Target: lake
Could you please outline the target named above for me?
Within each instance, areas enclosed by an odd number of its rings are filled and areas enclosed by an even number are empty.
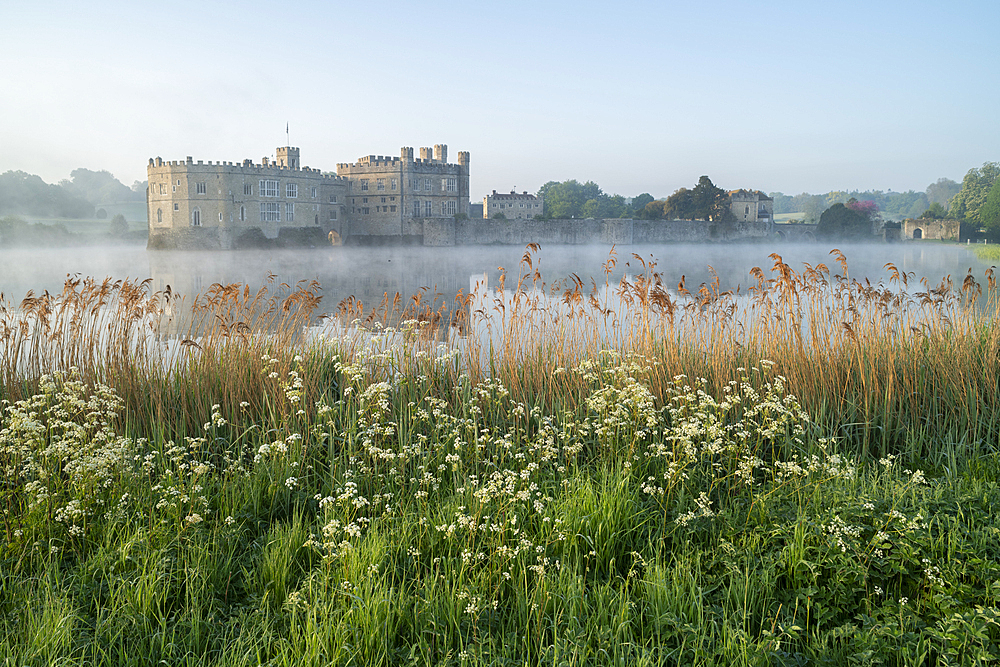
[[[500,276],[499,266],[508,269],[507,286],[514,284],[525,248],[508,246],[437,248],[414,247],[382,248],[335,247],[311,249],[217,252],[150,252],[139,246],[44,249],[0,249],[0,289],[8,303],[19,301],[29,290],[58,292],[67,275],[151,279],[155,290],[171,289],[190,298],[215,283],[244,283],[256,288],[271,274],[279,284],[315,279],[322,285],[322,311],[333,311],[341,300],[351,296],[368,304],[381,300],[384,293],[411,296],[423,288],[439,293],[448,301],[461,290],[466,293],[480,280],[495,288]],[[825,263],[835,275],[841,269],[829,252],[832,246],[820,244],[786,244],[776,243],[625,246],[615,248],[617,263],[607,277],[611,283],[643,271],[643,265],[632,254],[654,264],[667,287],[673,288],[683,276],[687,287],[695,292],[700,284],[714,280],[709,266],[718,274],[721,290],[744,288],[757,282],[748,275],[753,267],[761,267],[767,273],[774,263],[767,255],[776,251],[793,269],[800,270],[804,264]],[[981,283],[988,264],[977,259],[964,245],[905,243],[901,244],[843,244],[839,246],[849,260],[850,277],[875,282],[889,279],[884,267],[887,261],[936,285],[947,274],[960,281],[970,268]],[[574,273],[588,286],[592,279],[603,284],[610,246],[545,246],[532,256],[546,284],[567,280]]]

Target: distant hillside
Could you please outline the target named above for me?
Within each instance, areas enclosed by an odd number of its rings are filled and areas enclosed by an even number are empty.
[[[818,195],[803,193],[794,196],[776,192],[768,193],[774,200],[774,214],[803,213],[807,221],[816,222],[824,211],[836,204],[846,204],[851,198],[861,201],[872,201],[876,203],[883,218],[890,220],[899,220],[919,217],[933,204],[937,203],[947,210],[950,201],[961,189],[961,184],[946,178],[940,178],[923,192],[912,191],[900,192],[874,190],[866,191],[833,191]]]
[[[93,217],[95,206],[85,198],[73,193],[58,185],[47,184],[38,176],[19,171],[9,171],[0,175],[0,216],[9,215],[21,215],[52,218],[78,218]]]
[[[0,176],[0,216],[17,215],[39,218],[93,218],[96,210],[105,218],[110,210],[126,207],[130,210],[145,203],[146,182],[136,181],[131,188],[118,181],[110,172],[80,168],[71,172],[71,179],[63,180],[58,184],[46,184],[39,176],[20,171],[8,171]],[[133,214],[132,219],[139,219]]]
[[[135,182],[131,188],[118,181],[111,173],[105,170],[95,171],[83,168],[77,168],[70,173],[71,179],[61,181],[58,185],[70,192],[85,199],[96,206],[107,204],[130,202],[144,202],[146,182]]]

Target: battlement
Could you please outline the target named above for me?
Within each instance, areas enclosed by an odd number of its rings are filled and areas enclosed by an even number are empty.
[[[265,162],[255,164],[250,158],[238,163],[227,161],[195,161],[189,156],[184,160],[167,161],[159,157],[149,159],[147,170],[151,173],[215,173],[221,171],[226,173],[251,172],[258,174],[281,174],[287,176],[293,174],[299,174],[308,178],[320,178],[335,181],[346,181],[346,179],[334,174],[326,174],[319,169],[308,167],[295,168],[281,164]]]
[[[752,190],[740,189],[727,192],[732,201],[773,201],[773,198],[767,196],[764,192],[757,190]]]
[[[456,173],[465,167],[465,165],[443,163],[433,159],[429,160],[420,159],[406,160],[399,158],[372,155],[359,158],[356,163],[337,163],[337,172],[348,171],[355,173],[376,173],[388,170],[403,170],[407,171],[414,170],[423,173]]]

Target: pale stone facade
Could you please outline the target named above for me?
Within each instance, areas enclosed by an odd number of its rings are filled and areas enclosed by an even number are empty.
[[[740,189],[728,192],[731,203],[731,210],[736,220],[747,222],[758,222],[773,223],[773,212],[774,200],[761,191],[757,191]]]
[[[413,147],[402,147],[399,157],[369,155],[360,158],[354,163],[337,164],[337,173],[348,182],[347,214],[350,221],[349,237],[362,242],[379,242],[395,237],[415,239],[423,234],[421,220],[429,218],[467,218],[469,211],[469,179],[470,157],[469,152],[458,152],[458,164],[447,163],[448,145],[438,144],[432,148],[420,148],[420,158],[415,158]]]
[[[469,152],[459,152],[457,165],[447,163],[447,145],[439,144],[432,148],[421,148],[421,157],[415,160],[413,148],[402,148],[401,157],[365,156],[353,164],[339,164],[337,175],[324,174],[320,170],[301,166],[299,149],[287,146],[276,148],[276,160],[264,157],[258,165],[249,159],[239,162],[166,161],[159,158],[149,159],[147,200],[150,248],[230,248],[258,244],[267,239],[291,245],[313,245],[330,242],[421,242],[424,218],[467,218],[469,209]]]
[[[265,239],[276,239],[283,234],[323,238],[332,231],[342,234],[347,179],[322,174],[319,170],[300,166],[298,148],[282,147],[277,149],[278,159],[273,163],[266,157],[258,165],[247,159],[241,163],[194,161],[190,156],[184,161],[165,161],[160,158],[150,159],[147,170],[149,184],[147,197],[150,247],[209,247],[232,248],[248,231],[257,230]]]
[[[958,241],[960,236],[960,220],[941,220],[920,218],[903,220],[901,234],[903,240],[935,240]]]
[[[483,218],[493,218],[501,214],[507,219],[532,219],[543,214],[544,206],[544,199],[539,196],[528,194],[525,190],[521,195],[512,190],[509,194],[499,193],[494,189],[491,195],[487,195],[483,202]]]

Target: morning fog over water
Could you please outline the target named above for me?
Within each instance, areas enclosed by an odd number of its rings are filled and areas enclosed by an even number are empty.
[[[428,297],[436,293],[448,304],[459,291],[468,294],[478,281],[496,289],[500,279],[500,267],[506,268],[508,289],[516,283],[525,248],[510,246],[436,248],[415,247],[383,248],[336,247],[312,249],[218,252],[155,252],[132,246],[53,249],[0,249],[0,290],[8,303],[18,303],[30,289],[36,294],[60,292],[67,275],[139,279],[152,278],[153,290],[170,290],[189,299],[216,284],[245,283],[255,290],[272,274],[276,284],[317,279],[323,297],[319,312],[333,312],[341,301],[351,296],[373,306],[386,294],[408,297],[426,288]],[[665,287],[672,293],[682,277],[692,293],[718,275],[721,290],[744,290],[757,282],[749,272],[759,266],[768,277],[774,262],[768,255],[777,252],[794,271],[824,263],[834,276],[842,271],[829,251],[837,246],[847,257],[851,279],[889,282],[885,264],[890,262],[935,286],[948,274],[959,284],[969,270],[980,283],[990,264],[980,260],[964,246],[914,243],[892,244],[787,244],[775,242],[749,244],[625,246],[615,247],[617,263],[606,277],[604,267],[612,250],[610,246],[543,246],[531,256],[547,288],[558,282],[566,287],[571,276],[579,276],[588,292],[592,282],[617,284],[623,276],[642,274],[645,266],[634,255],[648,264],[652,259]]]

